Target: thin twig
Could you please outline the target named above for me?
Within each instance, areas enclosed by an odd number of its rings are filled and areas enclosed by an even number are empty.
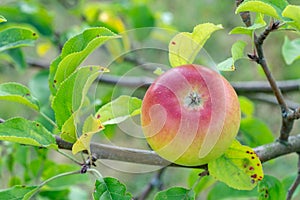
[[[276,98],[272,95],[267,94],[263,93],[258,93],[254,94],[245,94],[245,96],[253,100],[256,100],[264,102],[271,104],[279,106],[278,105],[278,103]],[[286,99],[286,104],[287,102],[289,108],[293,110],[298,110],[298,109],[300,105],[297,103],[293,101],[287,100]]]
[[[295,180],[291,186],[288,191],[286,200],[291,200],[294,193],[298,186],[299,186],[300,182],[300,155],[298,152],[298,171],[297,176]]]
[[[162,190],[163,188],[162,176],[163,174],[166,169],[166,167],[164,167],[162,168],[156,172],[156,173],[152,179],[144,190],[141,195],[137,198],[135,198],[139,200],[143,200],[145,199],[149,196],[153,189],[158,188],[158,190]]]
[[[149,77],[144,76],[140,77],[128,76],[124,77],[112,75],[102,75],[96,80],[103,83],[110,84],[127,87],[143,87],[148,88],[154,81],[154,79]],[[235,82],[230,82],[232,86],[233,86],[237,93],[249,93],[262,92],[267,93],[274,92],[270,86],[269,82],[265,81],[237,81]],[[277,85],[282,92],[291,92],[300,90],[300,79],[294,79],[296,80],[291,80],[277,81]],[[41,61],[27,61],[31,66],[43,69],[47,69],[50,65]]]
[[[256,92],[265,93],[269,93],[273,92],[273,91],[268,81],[243,81],[241,82],[231,82],[232,87],[233,86],[237,93],[258,93]],[[282,92],[288,92],[299,91],[300,89],[300,79],[294,79],[296,80],[292,80],[276,81],[277,85]]]
[[[258,63],[262,68],[269,82],[275,96],[281,108],[282,116],[282,123],[281,127],[279,140],[282,142],[287,142],[294,123],[295,117],[291,117],[291,116],[295,116],[294,111],[290,109],[284,99],[280,89],[276,83],[276,82],[267,64],[262,47],[265,40],[270,33],[271,32],[278,29],[280,27],[280,23],[281,22],[277,21],[276,22],[272,21],[269,26],[265,29],[263,33],[258,36],[254,33],[254,41],[255,47],[254,54],[248,54],[249,58]],[[243,21],[247,27],[251,26],[251,23],[250,14],[244,13],[240,13],[241,17]],[[236,6],[239,6],[243,1],[244,0],[236,0]]]
[[[277,84],[269,68],[265,58],[264,55],[263,48],[263,44],[265,40],[269,34],[271,32],[278,29],[279,25],[280,25],[279,22],[274,22],[272,21],[271,23],[259,37],[255,33],[254,35],[255,53],[253,54],[248,54],[249,58],[258,63],[262,68],[269,82],[271,87],[280,107],[281,107],[282,117],[282,123],[281,127],[279,140],[286,143],[288,140],[289,135],[292,129],[294,122],[294,120],[289,117],[293,114],[293,110],[290,109],[285,101],[280,89]]]
[[[264,41],[271,31],[276,30],[278,26],[278,23],[272,23],[259,37],[255,37],[255,41],[256,53],[258,54],[254,54],[252,58],[259,64],[260,64],[266,76],[275,95],[279,104],[283,110],[284,109],[287,112],[289,109],[284,99],[280,89],[279,88],[268,66],[265,58],[262,46]]]
[[[141,76],[143,77],[128,76],[124,77],[112,75],[101,75],[97,80],[102,83],[112,84],[114,85],[126,87],[141,87],[148,88],[154,81],[154,79],[149,77]],[[235,82],[230,82],[233,87],[236,91],[236,92],[240,94],[249,93],[254,93],[258,92],[265,93],[272,93],[273,91],[268,81],[233,81]],[[288,92],[299,91],[300,89],[300,79],[294,79],[296,80],[291,80],[277,81],[277,86],[284,92]]]
[[[72,172],[67,172],[60,174],[59,174],[55,176],[51,177],[48,179],[44,181],[40,184],[37,187],[37,188],[32,191],[32,194],[31,192],[27,193],[26,197],[27,196],[28,200],[29,199],[30,199],[44,186],[50,182],[54,180],[62,177],[71,175],[80,174],[80,171],[70,171]],[[29,195],[28,197],[27,195],[30,194]]]
[[[28,65],[32,66],[31,67],[43,69],[49,69],[50,64],[43,61],[35,60],[28,58],[27,57],[27,61],[26,59]]]
[[[139,76],[141,77],[129,76],[124,76],[124,77],[112,75],[102,75],[98,77],[97,81],[104,83],[110,84],[118,86],[127,87],[141,87],[148,88],[154,81],[155,80],[149,77]]]
[[[64,152],[60,149],[57,149],[57,152],[68,158],[75,163],[79,165],[81,165],[83,164],[75,159],[75,158]]]
[[[293,109],[293,114],[287,117],[291,120],[293,120],[300,119],[300,106],[296,107],[298,108]]]

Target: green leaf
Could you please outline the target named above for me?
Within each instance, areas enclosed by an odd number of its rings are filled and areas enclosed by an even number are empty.
[[[135,97],[133,97],[122,95],[116,99],[106,104],[99,109],[95,115],[96,117],[100,119],[103,124],[103,125],[114,124],[120,123],[130,117],[140,114],[140,110],[142,102],[143,101]]]
[[[12,176],[9,180],[8,184],[10,188],[11,187],[12,187],[16,185],[21,185],[22,181],[21,181],[20,177],[16,176]]]
[[[229,186],[236,189],[243,190],[251,190],[257,185],[258,181],[262,180],[264,175],[263,174],[262,166],[260,161],[258,157],[253,150],[249,147],[241,145],[236,139],[226,152],[220,157],[208,163],[209,174],[216,178],[216,179],[225,183]]]
[[[24,46],[32,46],[37,38],[37,34],[35,33],[31,30],[26,28],[16,27],[11,27],[0,31],[0,52],[6,50],[14,48],[16,48]]]
[[[0,13],[5,16],[9,23],[22,24],[27,24],[33,26],[37,31],[43,35],[48,36],[48,37],[53,36],[53,24],[52,26],[53,19],[52,12],[49,12],[49,10],[40,6],[41,4],[35,2],[23,1],[15,1],[15,3],[11,2],[10,4],[2,5],[0,7]]]
[[[62,190],[44,190],[39,192],[39,196],[44,197],[44,198],[41,198],[43,199],[45,198],[46,199],[56,199],[63,200],[67,200],[71,199],[69,198],[68,197],[70,193],[70,190],[68,189],[64,189]]]
[[[254,104],[251,100],[246,97],[242,96],[239,96],[239,101],[242,114],[247,118],[248,117],[252,117],[254,112]]]
[[[155,27],[155,18],[154,13],[150,10],[148,5],[139,3],[140,4],[135,4],[131,6],[127,16],[130,17],[130,21],[133,27],[133,28],[138,29],[138,31],[134,31],[135,35],[139,41],[142,41],[148,38],[152,30],[152,27]],[[151,28],[146,28],[149,27]]]
[[[220,200],[239,199],[256,199],[254,198],[258,196],[258,194],[257,190],[254,189],[250,191],[244,190],[237,190],[232,188],[221,182],[218,182],[209,192],[207,196],[207,200]]]
[[[288,21],[286,22],[290,25],[298,29],[299,31],[300,29],[300,6],[293,5],[289,5],[283,10],[282,15],[284,17],[291,18],[289,19],[293,20],[292,22]]]
[[[0,100],[6,100],[8,101],[20,103],[25,105],[35,110],[39,110],[39,104],[37,100],[31,95],[31,93],[28,88],[18,83],[8,82],[10,83],[6,83],[0,84]]]
[[[161,67],[157,67],[153,72],[153,74],[154,74],[158,76],[162,75],[165,71],[160,68]]]
[[[44,106],[48,106],[49,102],[50,92],[48,85],[48,80],[49,70],[41,70],[31,78],[28,84],[29,88],[32,92],[33,95],[39,100],[41,107]]]
[[[266,200],[281,199],[285,199],[286,197],[284,188],[281,182],[276,178],[272,176],[268,176],[268,174],[258,185],[259,200]]]
[[[236,61],[244,57],[244,49],[247,44],[246,42],[242,41],[236,41],[232,46],[231,51],[232,57],[227,59],[226,60],[222,62],[217,65],[218,70],[225,71],[234,71],[235,69],[235,65],[234,65]]]
[[[182,32],[174,36],[171,40],[169,44],[169,61],[172,67],[180,66],[180,65],[192,63],[201,49],[204,45],[205,43],[210,37],[212,33],[223,28],[222,25],[215,25],[211,23],[203,23],[205,24],[200,24],[194,27],[194,29],[192,33],[184,32]]]
[[[274,141],[274,137],[271,130],[269,128],[262,120],[252,117],[248,117],[243,119],[242,118],[240,125],[240,135],[241,137],[243,142],[251,147],[254,147],[273,142]]]
[[[117,179],[109,177],[106,177],[101,180],[96,180],[95,185],[95,189],[93,195],[94,200],[106,199],[115,200],[130,200],[132,199],[132,195],[126,191],[126,189],[125,185],[120,182]]]
[[[235,27],[235,28],[231,30],[229,34],[245,34],[250,36],[251,38],[253,35],[254,30],[259,29],[266,26],[266,22],[264,20],[264,15],[260,13],[257,13],[256,16],[254,23],[249,27]]]
[[[55,95],[57,90],[62,82],[72,74],[76,69],[86,58],[89,54],[109,39],[116,38],[120,37],[107,29],[102,27],[98,27],[96,28],[91,28],[87,29],[80,34],[77,35],[68,40],[65,44],[60,55],[52,62],[50,66],[49,83],[50,89],[53,95]]]
[[[76,132],[77,128],[77,122],[76,118],[77,116],[77,112],[75,112],[66,120],[61,129],[61,133],[60,137],[64,140],[73,143],[77,140],[77,136]]]
[[[24,57],[22,50],[19,48],[14,48],[12,49],[8,49],[6,52],[12,59],[15,64],[16,69],[20,71],[24,71],[27,67],[27,64]]]
[[[159,192],[156,194],[154,199],[157,200],[193,200],[195,199],[195,195],[193,191],[185,188],[179,187],[173,187],[166,190]]]
[[[6,18],[1,15],[0,16],[0,23],[6,22],[8,20],[4,19]]]
[[[288,4],[289,3],[285,0],[247,0],[245,1],[237,7],[236,12],[237,13],[248,11],[253,12],[255,12],[268,15],[278,19],[282,19],[281,14],[284,9]]]
[[[201,179],[199,176],[200,173],[204,171],[205,170],[199,169],[194,169],[190,172],[187,182],[188,180],[188,186],[189,188],[193,188],[194,193],[197,195],[202,191],[206,189],[215,183],[217,181],[211,176],[207,176],[201,177]],[[200,179],[200,181],[198,181],[199,179],[199,177]]]
[[[242,41],[238,41],[233,44],[231,49],[232,57],[234,61],[234,62],[244,57],[244,49],[247,44],[246,42]]]
[[[217,64],[217,69],[221,71],[233,71],[235,70],[234,61],[232,57],[228,58],[220,63]]]
[[[104,129],[104,126],[102,125],[100,120],[91,115],[85,120],[82,131],[82,134],[74,144],[72,147],[72,153],[75,154],[79,152],[80,151],[86,150],[90,153],[91,153],[90,148],[90,142],[94,134]]]
[[[23,118],[12,118],[0,124],[0,140],[3,140],[13,142],[41,147],[52,148],[56,148],[56,141],[54,136],[40,124],[36,122],[27,120]]]
[[[282,54],[285,61],[288,65],[292,64],[295,60],[300,59],[300,39],[296,39],[291,41],[288,37],[285,37],[284,43],[282,47]]]
[[[65,80],[61,85],[58,90],[56,95],[53,99],[52,103],[52,107],[55,113],[56,123],[57,121],[58,128],[61,128],[66,121],[70,118],[72,114],[77,112],[80,109],[84,102],[84,99],[91,85],[98,76],[103,72],[107,70],[103,67],[97,66],[88,66],[86,67],[81,67]],[[76,120],[75,114],[73,119]]]
[[[28,193],[36,189],[38,187],[36,186],[29,186],[17,185],[19,186],[14,186],[14,187],[2,190],[0,190],[0,199],[18,200],[23,200],[23,197]]]

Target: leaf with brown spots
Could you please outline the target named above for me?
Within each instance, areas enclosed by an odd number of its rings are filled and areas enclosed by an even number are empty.
[[[39,103],[37,99],[30,94],[30,90],[25,86],[18,83],[13,82],[10,82],[6,83],[0,84],[0,100],[2,100],[19,103],[38,111],[39,111]]]
[[[251,190],[257,185],[258,181],[262,180],[264,176],[262,166],[260,161],[258,157],[255,153],[250,147],[241,145],[236,139],[226,152],[220,157],[213,161],[208,164],[209,173],[218,180],[224,182],[229,186],[236,189],[243,190]]]
[[[104,129],[104,127],[100,121],[100,120],[95,117],[91,115],[85,120],[82,131],[82,134],[75,143],[72,148],[72,153],[75,154],[81,151],[86,150],[87,150],[90,155],[90,142],[93,135],[98,132]]]

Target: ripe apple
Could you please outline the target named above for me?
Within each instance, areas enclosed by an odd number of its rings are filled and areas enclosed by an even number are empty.
[[[146,93],[143,100],[141,112],[141,122],[143,131],[147,141],[153,150],[159,155],[165,159],[177,164],[188,166],[202,165],[222,155],[231,144],[237,134],[239,128],[241,115],[238,98],[233,88],[225,78],[216,72],[206,67],[192,64],[188,64],[170,69],[159,77],[149,88]]]

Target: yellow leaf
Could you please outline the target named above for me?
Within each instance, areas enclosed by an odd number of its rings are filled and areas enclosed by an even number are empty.
[[[175,35],[169,44],[169,60],[172,67],[180,66],[180,65],[193,63],[194,60],[201,49],[205,43],[212,33],[223,28],[222,25],[217,25],[210,23],[203,23],[205,24],[200,24],[195,27],[192,33],[184,32],[178,33],[180,34]]]
[[[258,181],[262,180],[264,176],[261,162],[255,152],[250,147],[241,145],[236,139],[226,152],[220,157],[215,160],[211,161],[208,165],[209,173],[218,180],[224,182],[229,186],[236,189],[243,190],[251,190],[257,185]]]
[[[72,153],[75,154],[81,151],[86,150],[87,150],[90,155],[90,142],[93,135],[98,132],[104,129],[104,127],[98,118],[95,118],[95,117],[91,115],[85,121],[83,127],[82,134],[75,143],[72,148]]]
[[[75,116],[76,118],[77,112],[76,112],[72,114],[67,121],[63,124],[60,137],[64,140],[72,143],[76,141],[77,137],[76,132],[76,123],[74,119]]]
[[[236,13],[244,12],[247,11],[256,12],[268,15],[278,19],[280,19],[280,17],[277,12],[275,8],[271,4],[260,1],[246,1],[239,5],[240,6],[236,9]]]

